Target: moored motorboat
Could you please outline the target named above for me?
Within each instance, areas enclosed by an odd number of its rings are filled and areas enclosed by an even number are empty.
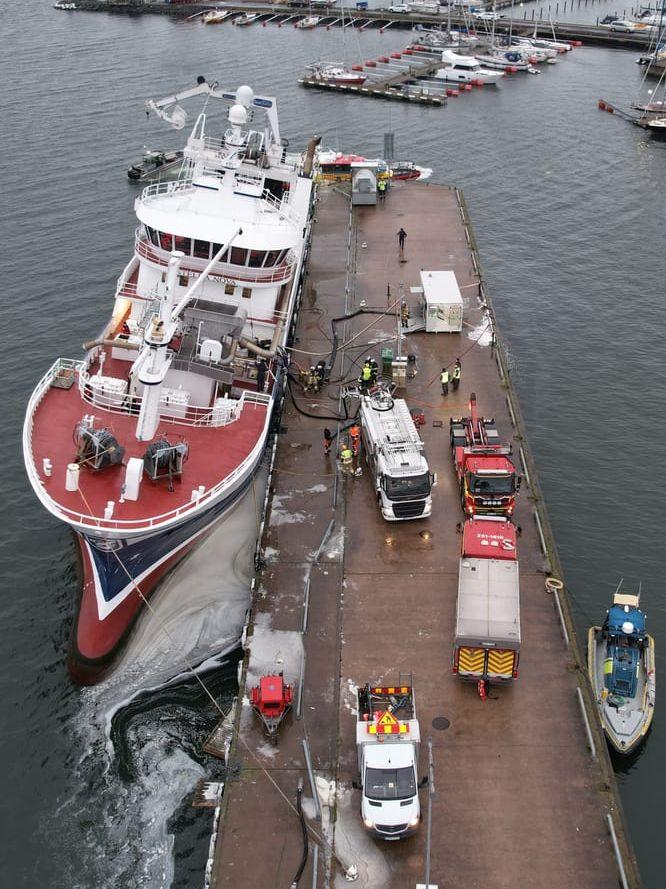
[[[72,636],[70,666],[77,681],[90,683],[102,677],[161,578],[214,529],[220,526],[251,485],[260,467],[276,407],[283,394],[287,338],[300,291],[301,271],[308,239],[313,185],[309,170],[315,145],[306,158],[289,153],[280,136],[275,98],[255,95],[249,87],[227,91],[200,78],[197,86],[146,106],[180,129],[187,116],[179,101],[205,95],[208,107],[197,119],[185,147],[183,168],[177,180],[148,185],[134,203],[137,220],[133,254],[118,280],[111,316],[81,359],[58,359],[39,381],[28,403],[23,433],[24,462],[32,488],[46,510],[75,531],[82,569],[81,597]],[[228,108],[228,127],[210,130],[215,104]]]
[[[332,151],[322,150],[317,154],[316,173],[317,181],[324,181],[343,182],[351,180],[352,164],[369,160],[363,156]],[[377,178],[404,181],[430,178],[432,174],[432,169],[419,166],[411,161],[394,161],[388,162],[382,159],[372,159],[372,162],[377,164]]]
[[[254,23],[259,17],[261,13],[245,13],[233,19],[233,24],[240,26],[248,26]]]
[[[485,84],[497,84],[504,76],[504,71],[491,70],[482,67],[480,62],[474,57],[457,54],[450,50],[443,50],[442,55],[443,66],[435,72],[434,76],[439,79],[455,83],[470,83],[481,82]]]
[[[208,25],[221,23],[231,16],[232,12],[229,10],[210,10],[202,16],[203,23]]]
[[[661,117],[655,117],[645,121],[645,127],[655,138],[662,139],[666,139],[666,116]]]
[[[593,626],[588,631],[588,671],[604,732],[612,748],[619,753],[628,754],[636,750],[646,736],[652,721],[655,703],[655,657],[654,640],[646,631],[646,618],[639,606],[639,595],[621,593],[617,590],[603,626]]]
[[[127,172],[128,178],[138,181],[142,181],[148,179],[157,174],[161,174],[175,168],[179,167],[183,159],[183,150],[174,151],[146,150],[141,163],[132,165]]]
[[[302,30],[307,30],[316,28],[320,21],[320,17],[310,15],[300,20],[295,24],[295,28]]]

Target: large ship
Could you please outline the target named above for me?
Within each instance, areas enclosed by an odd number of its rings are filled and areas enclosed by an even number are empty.
[[[111,318],[81,359],[58,359],[39,381],[29,401],[22,439],[28,479],[44,507],[74,530],[81,557],[82,593],[72,632],[70,670],[77,681],[90,684],[100,678],[127,637],[133,623],[164,575],[220,522],[252,483],[266,446],[272,415],[283,393],[287,339],[298,297],[310,228],[314,142],[304,156],[288,154],[280,135],[275,99],[254,94],[248,86],[229,92],[200,78],[196,87],[147,105],[179,129],[187,117],[179,101],[202,94],[207,101],[186,142],[182,171],[176,180],[147,186],[135,201],[137,224],[133,254],[118,280]],[[206,111],[214,99],[228,115],[227,131],[208,135]]]

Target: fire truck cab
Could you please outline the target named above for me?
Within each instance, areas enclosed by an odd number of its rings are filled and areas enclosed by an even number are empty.
[[[495,420],[478,416],[475,393],[471,393],[469,405],[469,416],[450,420],[450,437],[453,460],[459,482],[463,511],[469,516],[488,514],[511,517],[515,508],[515,496],[519,489],[521,480],[510,457],[512,448],[501,443]]]

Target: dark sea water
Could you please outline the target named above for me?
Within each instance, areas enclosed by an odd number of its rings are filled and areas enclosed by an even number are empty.
[[[490,288],[505,338],[581,630],[602,616],[619,577],[643,586],[643,601],[657,644],[659,672],[663,676],[666,639],[663,500],[666,423],[664,328],[666,145],[595,107],[599,97],[628,104],[642,77],[632,52],[580,48],[538,77],[521,76],[461,97],[438,111],[304,92],[295,84],[302,63],[342,54],[337,33],[183,24],[159,16],[131,17],[53,11],[48,3],[0,1],[2,112],[2,341],[0,372],[6,393],[2,462],[2,664],[0,669],[3,856],[0,885],[10,887],[201,887],[211,815],[189,807],[190,792],[199,777],[216,774],[214,764],[199,755],[199,743],[217,715],[192,682],[145,693],[185,669],[179,652],[159,650],[161,628],[147,624],[116,678],[97,689],[75,690],[67,678],[64,655],[76,590],[73,540],[38,505],[24,476],[19,440],[24,408],[34,383],[58,355],[78,356],[81,342],[96,333],[109,310],[116,278],[131,254],[134,188],[124,174],[145,145],[180,146],[183,136],[144,116],[143,99],[164,95],[202,74],[234,87],[244,82],[279,99],[282,129],[294,146],[303,146],[312,132],[322,132],[326,145],[379,155],[385,130],[393,128],[399,153],[435,169],[435,180],[461,185],[469,203]],[[666,823],[657,815],[666,797],[666,721],[660,708],[645,750],[618,775],[624,803],[647,889],[663,886],[660,852],[666,842]],[[225,592],[237,605],[247,579],[245,541],[254,526],[250,511],[240,518]],[[366,59],[405,45],[405,33],[362,33],[360,51]],[[212,672],[209,682],[222,701],[233,694],[236,661]],[[184,620],[178,631],[199,632]]]

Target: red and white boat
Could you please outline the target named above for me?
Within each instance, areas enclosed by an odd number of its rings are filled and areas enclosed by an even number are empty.
[[[33,489],[46,510],[72,527],[80,549],[83,588],[73,631],[70,662],[75,679],[89,684],[99,679],[128,635],[139,612],[166,573],[221,522],[252,483],[264,453],[274,408],[282,395],[286,361],[285,346],[299,292],[302,266],[308,240],[313,183],[300,155],[288,155],[280,137],[275,99],[254,94],[248,86],[229,92],[200,78],[198,86],[147,106],[180,129],[187,118],[178,101],[201,94],[228,108],[228,128],[208,136],[206,114],[200,114],[185,147],[181,178],[145,188],[134,204],[137,218],[133,253],[118,281],[110,319],[82,359],[58,359],[37,384],[28,405],[23,434],[25,464]]]
[[[311,65],[312,73],[311,78],[315,80],[334,85],[343,86],[360,86],[366,81],[367,77],[362,73],[363,69],[361,65],[352,66],[351,68],[336,64]]]

